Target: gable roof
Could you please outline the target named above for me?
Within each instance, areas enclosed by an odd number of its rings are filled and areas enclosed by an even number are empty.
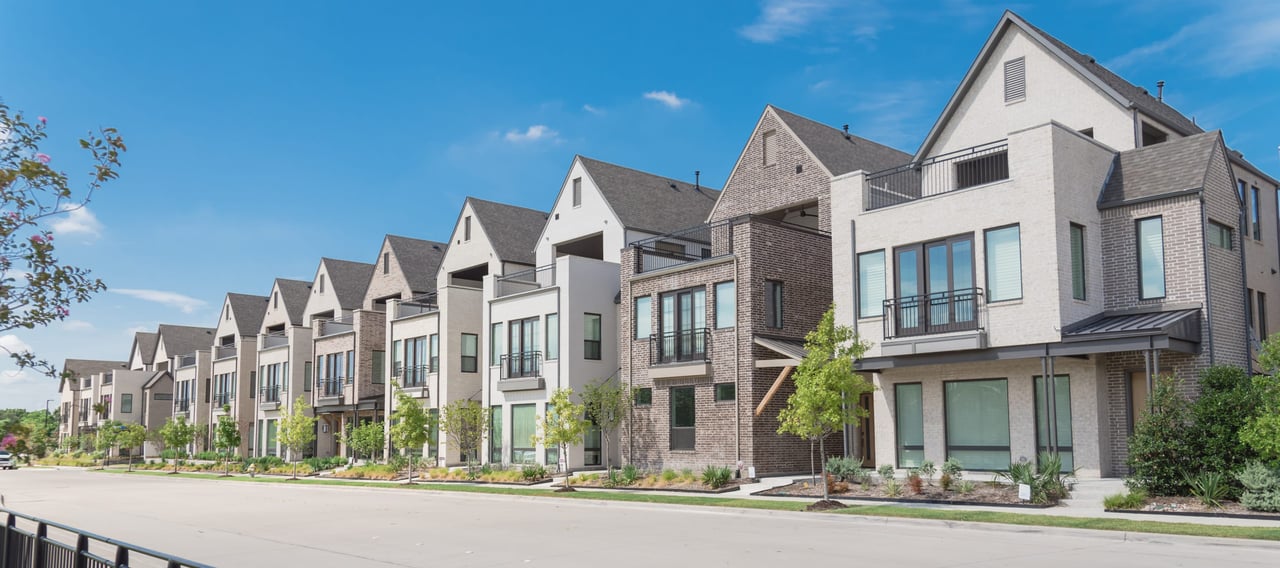
[[[791,112],[769,105],[774,112],[795,135],[801,144],[807,147],[832,176],[837,176],[858,170],[873,172],[884,170],[905,164],[911,161],[912,156],[902,151],[856,136]]]
[[[1112,98],[1124,108],[1134,108],[1159,121],[1164,125],[1183,135],[1190,135],[1204,132],[1195,123],[1167,104],[1153,97],[1144,89],[1125,80],[1096,62],[1093,58],[1077,51],[1061,41],[1029,23],[1014,12],[1006,10],[999,21],[915,155],[915,160],[922,159],[941,133],[942,128],[956,111],[959,102],[976,80],[979,71],[986,63],[1003,33],[1011,26],[1017,26],[1029,37]]]
[[[359,309],[362,305],[369,282],[375,268],[373,264],[329,258],[322,258],[321,262],[325,267],[329,276],[329,288],[333,290],[342,309],[350,310]]]
[[[1199,190],[1204,187],[1210,163],[1218,146],[1222,144],[1220,131],[1212,131],[1119,153],[1114,160],[1111,173],[1099,198],[1098,208],[1108,208],[1156,198],[1176,195]]]
[[[148,332],[136,332],[134,338],[129,355],[131,362],[134,351],[140,351],[143,364],[153,364],[158,342],[158,333]]]
[[[259,333],[269,300],[267,296],[262,296],[234,293],[227,293],[227,300],[230,304],[237,324],[237,331],[240,336],[255,336]]]
[[[113,370],[127,370],[128,362],[122,361],[92,360],[82,359],[64,359],[63,373],[69,373],[72,378],[78,378],[83,376],[90,375]]]
[[[548,213],[527,208],[468,197],[467,201],[470,205],[478,221],[484,229],[491,246],[500,260],[535,265],[535,247],[548,217]]]
[[[395,256],[405,280],[414,295],[434,291],[436,287],[436,275],[448,244],[443,243],[388,234],[386,239]]]
[[[293,325],[302,325],[306,305],[313,283],[305,281],[277,278],[274,285],[280,290],[281,299],[284,303],[289,322]]]
[[[216,329],[212,328],[163,324],[159,324],[158,329],[158,343],[163,342],[167,356],[177,356],[186,355],[201,349],[207,349],[213,342]]]
[[[591,179],[624,227],[663,234],[702,223],[710,212],[720,194],[719,190],[653,174],[579,155],[575,158],[581,163]]]
[[[172,375],[167,371],[156,371],[151,377],[147,379],[142,386],[143,390],[151,389],[161,379],[165,377],[172,379]]]

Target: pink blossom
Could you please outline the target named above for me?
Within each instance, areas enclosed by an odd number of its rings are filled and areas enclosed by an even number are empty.
[[[45,238],[41,235],[32,235],[30,238],[31,242],[37,244],[42,244],[46,242]]]
[[[16,222],[20,220],[20,215],[16,212],[11,212],[7,214],[8,219],[12,221]]]
[[[44,116],[39,116],[38,118],[39,122],[43,125],[47,124],[47,118]]]
[[[42,163],[47,164],[51,161],[51,157],[44,153],[36,153],[36,159]]]
[[[61,317],[65,317],[69,316],[69,311],[66,307],[58,306],[55,311]]]
[[[10,449],[14,448],[17,444],[17,440],[15,436],[11,434],[6,434],[2,440],[0,440],[0,448]]]

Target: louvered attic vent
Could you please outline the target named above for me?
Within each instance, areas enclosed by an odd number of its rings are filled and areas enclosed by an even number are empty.
[[[1004,62],[1004,78],[1005,82],[1004,97],[1006,103],[1015,102],[1026,98],[1025,58],[1020,58]]]

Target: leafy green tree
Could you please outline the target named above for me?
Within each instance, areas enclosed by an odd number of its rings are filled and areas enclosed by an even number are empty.
[[[395,393],[396,401],[396,409],[391,416],[393,424],[390,428],[390,435],[392,444],[408,453],[409,473],[408,483],[412,484],[414,475],[413,470],[415,463],[418,459],[418,455],[429,437],[429,433],[432,429],[432,417],[415,398],[398,389]]]
[[[123,429],[123,424],[114,420],[108,420],[99,424],[95,437],[95,447],[96,451],[104,453],[104,457],[100,463],[100,469],[104,469],[106,460],[110,457],[112,448],[118,443],[120,434]]]
[[[1189,435],[1198,453],[1197,461],[1205,472],[1237,472],[1249,462],[1257,458],[1257,454],[1240,438],[1240,433],[1249,420],[1262,410],[1262,393],[1255,387],[1255,383],[1242,368],[1219,365],[1205,370],[1200,377],[1200,394],[1191,405],[1192,426]],[[1233,476],[1226,476],[1234,491],[1240,489]]]
[[[278,437],[280,443],[289,450],[290,460],[293,464],[293,479],[297,478],[297,464],[306,448],[315,440],[315,427],[316,419],[309,415],[310,408],[307,404],[304,397],[299,396],[292,406],[291,410],[280,422]]]
[[[602,447],[606,468],[611,470],[610,452],[610,440],[625,418],[633,397],[619,384],[607,379],[586,384],[580,395],[588,420],[601,430]]]
[[[826,311],[817,327],[805,336],[806,355],[792,376],[797,390],[788,398],[786,406],[779,414],[779,433],[796,435],[819,445],[819,452],[825,462],[825,438],[866,415],[867,411],[854,404],[862,394],[874,390],[873,386],[854,370],[854,362],[864,354],[867,348],[850,327],[834,324],[834,306]],[[829,499],[829,488],[823,475],[823,500]]]
[[[58,159],[42,151],[40,146],[46,139],[46,119],[40,116],[33,122],[0,101],[0,196],[3,200],[0,218],[0,332],[44,326],[70,316],[70,305],[83,302],[106,288],[101,280],[91,278],[88,270],[59,262],[56,254],[51,223],[83,208],[106,182],[116,178],[120,155],[127,150],[123,141],[114,128],[103,128],[79,141],[80,147],[89,153],[90,178],[78,195],[73,189],[70,176],[54,168],[53,163],[77,163],[77,158]],[[19,369],[31,368],[50,376],[57,375],[57,368],[29,351],[8,352]]]
[[[565,476],[565,481],[562,486],[563,491],[573,491],[569,483],[568,446],[581,444],[584,436],[590,424],[585,418],[585,409],[583,404],[577,404],[572,401],[573,390],[569,388],[560,388],[553,392],[546,406],[546,411],[538,421],[539,434],[535,434],[535,443],[540,442],[547,446],[554,446],[558,448],[558,460],[564,464],[561,470]]]
[[[128,465],[129,471],[132,471],[133,459],[135,449],[140,449],[146,441],[147,431],[143,425],[135,423],[124,425],[118,435],[118,445],[122,448],[126,448],[130,450],[130,455]]]
[[[230,414],[230,405],[224,405],[224,415],[219,416],[218,423],[216,427],[214,445],[224,463],[224,476],[230,476],[230,459],[242,443],[242,439],[239,425]]]
[[[158,432],[166,447],[175,449],[178,456],[182,455],[190,444],[194,441],[196,429],[194,425],[187,422],[186,415],[168,419]],[[178,473],[178,460],[176,455],[173,464],[174,468],[172,473]]]
[[[455,400],[444,407],[440,421],[440,429],[445,432],[451,444],[458,448],[467,464],[470,473],[474,459],[478,454],[484,438],[488,431],[489,423],[487,412],[474,400]]]
[[[1276,468],[1280,468],[1280,377],[1276,376],[1258,375],[1253,378],[1254,388],[1260,393],[1261,403],[1260,411],[1249,419],[1240,430],[1239,435],[1240,440],[1255,452],[1260,458]]]
[[[362,454],[372,461],[375,454],[383,445],[385,428],[381,421],[370,421],[353,427],[349,424],[343,440],[345,444],[352,448],[357,460]]]

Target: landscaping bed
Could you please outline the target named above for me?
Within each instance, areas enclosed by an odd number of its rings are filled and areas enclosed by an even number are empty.
[[[383,464],[368,464],[335,471],[330,476],[345,479],[360,479],[390,481],[401,481],[409,479],[408,472],[392,466]]]
[[[1017,488],[1012,485],[994,482],[974,483],[970,491],[946,490],[936,485],[924,485],[917,494],[908,487],[901,487],[899,496],[891,496],[884,484],[854,485],[834,482],[831,487],[841,491],[830,491],[829,498],[839,500],[960,505],[982,505],[1027,508],[1047,508],[1055,505],[1029,503],[1018,498]],[[757,492],[752,495],[779,497],[823,498],[823,489],[821,483],[815,484],[808,480],[797,480],[790,484]]]
[[[464,468],[451,469],[447,468],[432,468],[419,475],[418,479],[429,482],[448,483],[479,483],[505,485],[528,486],[544,483],[550,480],[545,467],[538,466],[519,469],[494,469],[490,466],[486,465],[469,472]]]
[[[1267,512],[1248,509],[1239,503],[1232,501],[1221,501],[1218,506],[1205,505],[1199,498],[1193,497],[1150,497],[1138,508],[1117,508],[1107,507],[1106,512],[1167,515],[1273,520],[1280,522],[1280,512]]]
[[[749,483],[749,480],[731,478],[731,471],[727,468],[709,467],[700,475],[689,469],[678,471],[669,469],[654,473],[641,472],[630,465],[621,469],[602,474],[598,473],[588,474],[568,478],[569,486],[574,487],[650,491],[666,491],[696,493],[725,493],[739,490],[741,485]]]

